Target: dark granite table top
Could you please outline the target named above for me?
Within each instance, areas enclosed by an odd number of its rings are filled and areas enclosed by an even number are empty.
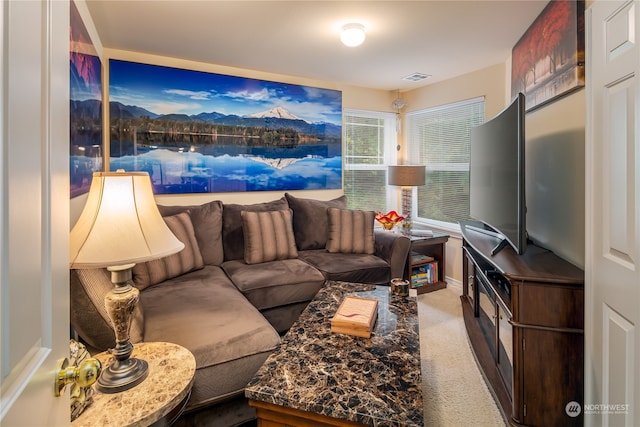
[[[416,299],[390,295],[388,287],[340,282],[327,282],[283,339],[280,348],[270,356],[245,389],[246,398],[368,425],[383,426],[422,426],[424,422],[420,364],[420,351]],[[330,320],[346,294],[378,299],[378,319],[374,334],[369,339],[330,332]]]

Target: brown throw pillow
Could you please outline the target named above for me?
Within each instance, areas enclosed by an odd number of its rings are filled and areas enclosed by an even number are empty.
[[[204,267],[203,259],[198,244],[189,212],[183,212],[176,215],[164,217],[165,222],[169,228],[174,234],[185,246],[183,250],[175,254],[162,258],[141,263],[136,264],[133,269],[133,279],[134,283],[140,290],[172,278]]]
[[[292,214],[291,210],[277,210],[260,212],[242,211],[241,214],[243,222],[244,242],[245,250],[244,259],[247,264],[254,264],[271,261],[294,258],[298,256],[293,233],[292,220]]]
[[[329,253],[349,253],[370,254],[374,254],[374,234],[373,230],[375,214],[373,211],[350,210],[346,209],[328,208],[328,215],[329,231],[326,248]]]
[[[294,233],[298,250],[322,249],[326,247],[328,233],[327,208],[332,208],[347,209],[347,201],[344,195],[331,200],[325,201],[295,197],[288,193],[284,193],[289,206],[293,211],[293,221]]]
[[[281,199],[263,203],[249,204],[245,205],[237,204],[224,204],[223,211],[223,215],[222,234],[224,250],[224,261],[235,260],[243,260],[245,251],[244,244],[243,219],[241,215],[242,211],[250,211],[255,212],[281,210],[289,209],[287,202],[283,196]]]
[[[166,206],[158,205],[158,209],[163,217],[167,217],[188,211],[190,215],[198,245],[204,261],[205,265],[215,265],[219,266],[224,260],[223,243],[222,243],[223,205],[221,201],[212,201],[201,205],[175,206]]]

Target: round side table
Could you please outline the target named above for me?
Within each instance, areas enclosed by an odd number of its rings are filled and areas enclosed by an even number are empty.
[[[141,427],[148,426],[170,415],[173,420],[177,417],[186,403],[190,394],[196,366],[195,359],[189,350],[176,344],[161,342],[135,343],[132,356],[147,361],[149,365],[149,375],[143,382],[129,390],[123,392],[111,394],[104,394],[96,389],[93,396],[93,403],[85,409],[79,417],[71,423],[72,427],[118,426]],[[112,356],[106,351],[95,356],[105,367],[110,363]]]

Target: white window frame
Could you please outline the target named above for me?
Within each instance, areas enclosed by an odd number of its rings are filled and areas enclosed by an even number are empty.
[[[397,133],[398,125],[398,115],[395,113],[353,109],[345,109],[343,112],[343,132],[346,132],[346,120],[345,116],[350,115],[384,120],[384,151],[383,160],[384,164],[370,165],[372,164],[349,164],[347,155],[346,138],[343,138],[343,170],[387,170],[389,165],[395,165],[397,161],[397,153],[398,137]],[[387,185],[386,190],[387,211],[399,209],[398,203],[397,192],[395,189]]]
[[[431,113],[446,109],[453,108],[478,102],[485,102],[485,97],[481,96],[460,101],[449,103],[428,108],[407,113],[405,116],[407,124],[406,128],[407,148],[407,156],[410,153],[412,144],[420,143],[413,140],[413,131],[411,121],[413,117],[419,116],[427,113]],[[418,216],[418,198],[417,189],[414,187],[412,200],[413,202],[411,207],[413,222],[426,227],[438,229],[459,237],[461,236],[460,225],[456,224]],[[469,171],[469,162],[465,163],[432,163],[425,166],[427,171]]]

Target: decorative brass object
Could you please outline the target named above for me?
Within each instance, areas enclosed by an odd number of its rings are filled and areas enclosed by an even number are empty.
[[[69,361],[67,357],[59,360],[56,373],[54,393],[57,398],[63,394],[66,386],[70,384],[75,383],[82,387],[89,387],[97,381],[102,369],[101,363],[97,359],[91,358],[84,360],[77,366],[69,366]]]

